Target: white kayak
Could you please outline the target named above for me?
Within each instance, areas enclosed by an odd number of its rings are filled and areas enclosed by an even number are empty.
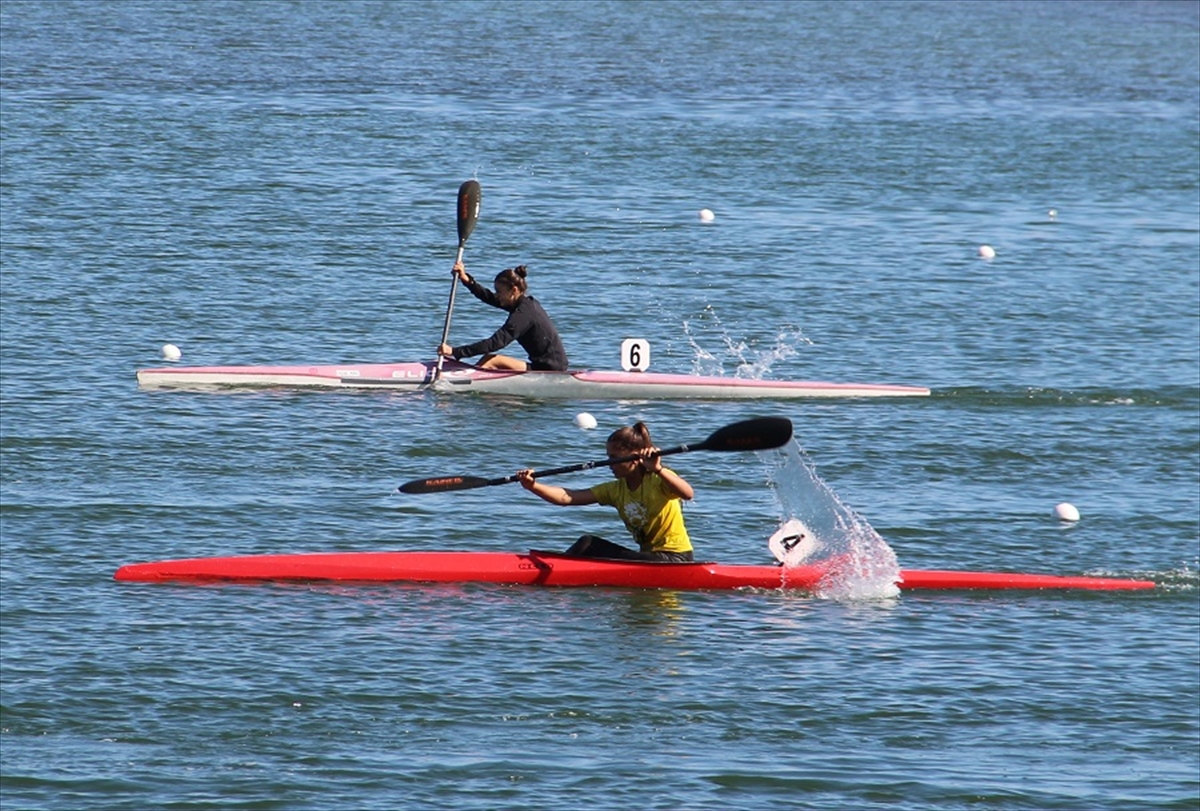
[[[598,399],[770,399],[896,397],[929,396],[929,388],[901,385],[846,383],[818,381],[780,381],[639,371],[615,371],[517,372],[485,370],[467,364],[447,361],[435,384],[436,362],[273,366],[173,366],[137,370],[138,385],[146,389],[237,389],[256,388],[434,390],[452,392],[469,392],[541,398]]]

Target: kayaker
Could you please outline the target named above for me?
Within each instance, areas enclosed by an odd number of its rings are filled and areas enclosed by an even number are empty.
[[[509,315],[504,324],[490,337],[464,346],[454,347],[444,343],[439,346],[439,354],[457,359],[485,355],[477,365],[481,368],[516,371],[565,371],[568,366],[567,356],[555,326],[539,302],[527,292],[527,268],[523,265],[501,271],[494,279],[495,293],[476,282],[466,271],[464,264],[460,261],[452,267],[459,279],[475,297],[487,304],[507,311]],[[524,348],[529,358],[529,362],[495,353],[515,340]]]
[[[681,501],[693,499],[693,487],[675,472],[664,466],[645,424],[640,421],[633,426],[617,429],[607,438],[606,451],[610,459],[638,455],[636,460],[609,465],[615,479],[584,490],[574,490],[546,484],[534,478],[534,470],[519,470],[517,477],[522,486],[550,503],[565,506],[600,504],[615,507],[640,548],[634,551],[594,535],[583,535],[567,550],[567,554],[589,557],[676,562],[693,561],[693,549],[683,520]]]

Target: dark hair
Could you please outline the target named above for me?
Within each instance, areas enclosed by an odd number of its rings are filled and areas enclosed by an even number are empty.
[[[519,293],[524,294],[527,289],[527,284],[526,279],[527,273],[527,269],[525,265],[519,265],[513,268],[506,269],[497,274],[494,283],[496,287],[503,285],[515,290]]]
[[[652,445],[649,429],[644,423],[639,421],[635,425],[623,427],[615,430],[608,438],[607,443],[616,446],[622,450],[632,452],[651,447]]]

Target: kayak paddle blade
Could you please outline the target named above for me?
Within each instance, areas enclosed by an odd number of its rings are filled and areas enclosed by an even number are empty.
[[[465,244],[475,225],[480,211],[481,195],[481,188],[479,183],[473,179],[463,183],[460,187],[458,195],[457,227],[460,246]]]
[[[699,445],[691,446],[690,450],[703,450],[727,452],[765,450],[780,447],[789,441],[793,434],[793,426],[789,419],[781,417],[763,417],[743,421],[725,426],[717,430]]]
[[[486,487],[496,483],[495,480],[470,476],[446,476],[409,481],[399,486],[399,492],[409,494],[419,494],[456,491]]]

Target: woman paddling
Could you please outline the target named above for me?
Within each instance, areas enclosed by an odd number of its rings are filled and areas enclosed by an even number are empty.
[[[615,479],[584,490],[573,490],[545,484],[536,479],[532,469],[519,470],[517,477],[522,486],[550,503],[565,506],[600,504],[616,507],[626,527],[638,543],[638,552],[593,535],[583,535],[567,550],[567,554],[589,557],[678,562],[693,561],[693,549],[683,520],[681,501],[693,499],[694,491],[689,483],[669,468],[664,467],[645,424],[640,421],[631,427],[623,427],[611,433],[605,445],[609,459],[638,455],[636,460],[609,465]]]
[[[491,337],[464,346],[454,347],[444,343],[439,346],[439,355],[452,357],[456,360],[483,354],[482,360],[477,364],[480,368],[519,371],[566,371],[568,364],[566,353],[554,324],[536,299],[527,294],[527,268],[523,265],[502,271],[495,278],[495,293],[480,285],[469,275],[461,261],[454,264],[453,271],[474,296],[489,305],[506,310],[509,314],[507,320]],[[515,340],[524,348],[529,357],[529,362],[494,353]]]

